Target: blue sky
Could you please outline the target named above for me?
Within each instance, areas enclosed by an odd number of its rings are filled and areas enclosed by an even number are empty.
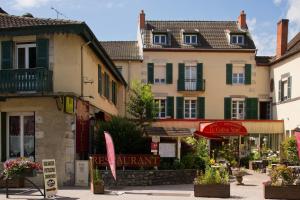
[[[275,51],[276,39],[276,24],[280,18],[290,18],[290,38],[300,31],[300,0],[0,0],[0,6],[9,13],[15,15],[21,15],[28,11],[37,17],[52,18],[56,18],[56,12],[50,8],[54,7],[61,12],[65,16],[59,16],[59,18],[85,21],[93,31],[99,40],[135,40],[136,38],[138,15],[141,9],[145,9],[146,19],[179,20],[236,20],[241,10],[245,10],[247,17],[247,21],[260,55],[273,55]]]

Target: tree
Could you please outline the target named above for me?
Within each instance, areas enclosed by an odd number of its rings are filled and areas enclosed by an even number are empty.
[[[145,126],[146,122],[150,122],[154,120],[157,114],[157,107],[155,103],[153,94],[151,89],[151,85],[147,84],[142,84],[138,82],[134,81],[136,82],[132,82],[131,91],[130,89],[129,96],[129,100],[128,104],[127,111],[135,120],[138,125],[142,128]]]
[[[281,159],[290,163],[296,165],[299,163],[298,153],[297,146],[297,142],[295,136],[288,138],[283,141],[281,145]]]

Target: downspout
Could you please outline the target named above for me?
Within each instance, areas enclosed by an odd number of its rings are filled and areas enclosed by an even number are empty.
[[[84,94],[84,82],[83,67],[83,48],[91,43],[91,41],[89,41],[87,42],[82,45],[81,46],[81,93],[80,97],[83,98]]]

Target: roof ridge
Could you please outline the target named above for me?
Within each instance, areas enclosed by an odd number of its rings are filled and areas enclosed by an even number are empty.
[[[146,20],[146,22],[230,22],[235,23],[238,21],[230,20],[220,20],[222,21],[214,20]]]

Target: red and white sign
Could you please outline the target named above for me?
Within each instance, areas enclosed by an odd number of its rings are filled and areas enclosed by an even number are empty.
[[[298,156],[300,160],[300,132],[295,132],[295,135],[298,149]]]
[[[154,153],[158,152],[158,143],[156,142],[152,142],[151,145],[151,152]]]
[[[106,143],[107,157],[108,162],[113,176],[116,181],[116,160],[114,146],[112,138],[110,134],[106,132],[104,132],[105,139]]]

